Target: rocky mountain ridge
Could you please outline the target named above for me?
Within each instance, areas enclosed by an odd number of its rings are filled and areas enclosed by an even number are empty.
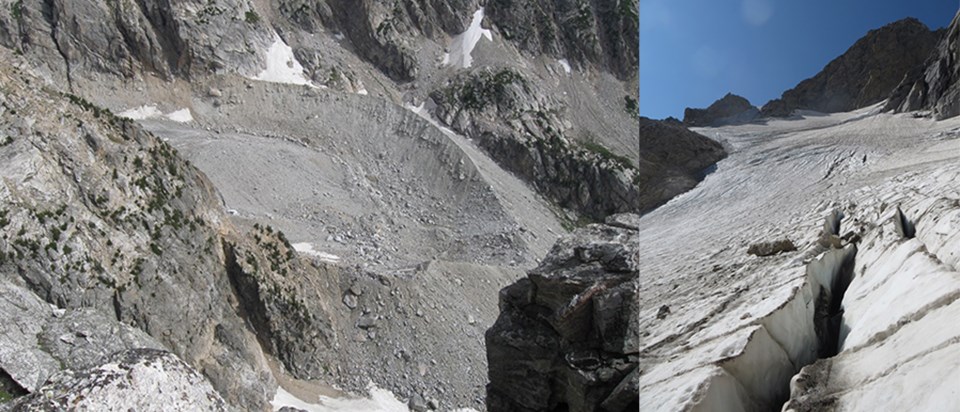
[[[727,95],[711,104],[708,108],[704,109],[686,108],[684,113],[683,124],[689,127],[706,126],[719,126],[725,124],[751,121],[760,115],[760,111],[746,99],[740,96],[729,93]]]
[[[898,112],[922,110],[930,110],[935,118],[939,120],[960,115],[960,13],[959,11],[941,36],[938,44],[924,64],[907,73],[886,104],[883,110],[894,110]]]
[[[930,30],[916,18],[906,18],[870,31],[840,56],[831,61],[816,75],[799,83],[795,88],[785,91],[781,97],[766,103],[761,110],[762,116],[787,117],[796,109],[805,109],[829,113],[847,111],[871,105],[888,97],[907,73],[922,64],[934,49],[939,38],[939,33]]]

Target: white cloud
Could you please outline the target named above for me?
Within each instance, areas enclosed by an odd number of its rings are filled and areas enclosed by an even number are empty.
[[[773,13],[773,7],[769,0],[741,0],[741,14],[744,20],[749,24],[755,26],[762,26],[770,19]]]

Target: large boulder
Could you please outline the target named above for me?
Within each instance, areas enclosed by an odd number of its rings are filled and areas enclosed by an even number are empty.
[[[804,109],[822,112],[841,112],[871,105],[887,98],[909,71],[922,64],[936,45],[939,36],[915,18],[906,18],[868,32],[844,53],[829,63],[814,77],[804,80],[795,87],[784,92],[781,97],[765,104],[761,110],[762,115],[779,117],[790,116],[795,109]]]
[[[722,98],[716,101],[706,109],[686,108],[684,114],[683,124],[690,126],[717,126],[725,124],[748,122],[759,116],[759,110],[746,99],[740,96],[729,93]]]
[[[923,66],[918,67],[906,75],[903,80],[890,97],[884,109],[901,112],[919,110],[930,110],[936,119],[944,119],[960,115],[960,10],[943,33],[939,43]]]
[[[611,218],[608,222],[618,226],[597,224],[588,226],[559,241],[541,264],[524,278],[500,291],[500,317],[486,333],[489,383],[487,387],[487,408],[491,411],[549,411],[561,409],[572,411],[619,410],[637,410],[637,376],[639,344],[638,301],[639,286],[638,233],[631,223],[638,220],[635,215],[629,219]]]

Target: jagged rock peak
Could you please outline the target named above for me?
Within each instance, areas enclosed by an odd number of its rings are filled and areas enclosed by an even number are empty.
[[[600,410],[638,410],[639,305],[637,294],[639,289],[638,232],[639,217],[635,215],[614,215],[607,219],[608,224],[589,225],[558,241],[539,267],[529,272],[528,276],[500,291],[500,317],[485,334],[490,382],[487,387],[487,407],[489,411],[544,411],[568,408],[573,411]]]
[[[919,110],[930,110],[936,119],[944,119],[960,115],[960,10],[958,10],[951,23],[942,33],[938,44],[923,66],[918,67],[906,75],[889,99],[883,110],[894,110],[899,112]]]
[[[688,126],[713,126],[732,123],[738,123],[752,120],[759,115],[759,110],[754,106],[745,98],[728,92],[724,97],[716,101],[706,109],[688,108],[685,109],[683,123]]]
[[[805,109],[823,112],[841,112],[871,105],[887,98],[909,71],[923,62],[934,48],[937,41],[937,34],[915,18],[905,18],[869,32],[857,41],[844,53],[829,63],[813,77],[802,81],[792,89],[785,91],[779,99],[772,100],[763,106],[761,115],[780,117],[787,116],[797,109]]]

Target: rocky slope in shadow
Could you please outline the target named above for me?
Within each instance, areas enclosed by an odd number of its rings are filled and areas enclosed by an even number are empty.
[[[781,117],[788,116],[797,108],[825,112],[843,112],[870,105],[886,99],[908,72],[921,65],[934,50],[939,34],[930,30],[916,18],[906,18],[870,31],[840,56],[834,59],[813,77],[800,82],[797,86],[784,92],[781,97],[766,103],[761,110],[763,116]]]
[[[500,317],[485,335],[489,370],[486,405],[489,411],[550,411],[637,410],[638,387],[639,311],[637,296],[639,292],[638,215],[612,215],[605,224],[590,225],[559,241],[541,264],[524,278],[500,291]]]
[[[676,196],[693,188],[708,173],[711,166],[726,157],[727,153],[719,143],[679,125],[640,117],[640,160],[638,169],[640,197],[640,213],[648,212]]]
[[[920,110],[930,110],[935,118],[940,120],[960,115],[960,11],[958,11],[934,50],[924,64],[914,69],[905,76],[899,86],[894,90],[883,110],[892,110],[902,112]]]

